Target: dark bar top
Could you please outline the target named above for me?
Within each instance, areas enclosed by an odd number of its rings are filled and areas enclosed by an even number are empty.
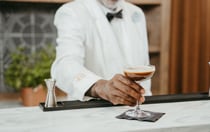
[[[75,101],[61,101],[57,102],[57,107],[53,107],[47,108],[45,107],[45,103],[40,103],[40,108],[44,111],[50,111],[65,110],[76,109],[89,108],[104,107],[121,106],[119,105],[114,105],[111,103],[105,100],[99,99],[93,99],[95,100],[85,101],[87,102]],[[201,93],[197,94],[182,94],[166,95],[162,95],[146,96],[146,101],[143,103],[146,104],[165,103],[176,102],[193,101],[206,100],[210,100],[210,98],[208,95],[208,93]]]

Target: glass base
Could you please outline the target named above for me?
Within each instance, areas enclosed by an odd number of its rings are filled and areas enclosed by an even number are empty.
[[[147,112],[140,110],[136,110],[132,109],[134,110],[130,110],[125,113],[127,116],[139,118],[143,118],[151,116],[151,114]]]

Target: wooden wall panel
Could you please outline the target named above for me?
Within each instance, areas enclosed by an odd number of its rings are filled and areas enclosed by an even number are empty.
[[[210,19],[210,0],[172,0],[172,21],[171,26],[172,24],[171,32],[170,69],[170,79],[169,83],[170,93],[186,93],[207,92],[209,83],[208,66],[207,62],[210,61],[210,39],[209,41],[210,31],[209,25]]]

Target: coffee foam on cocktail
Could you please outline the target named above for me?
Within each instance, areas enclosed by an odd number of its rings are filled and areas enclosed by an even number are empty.
[[[125,72],[134,73],[147,72],[151,72],[155,71],[155,68],[154,67],[144,66],[140,66],[136,67],[129,67],[123,71]]]

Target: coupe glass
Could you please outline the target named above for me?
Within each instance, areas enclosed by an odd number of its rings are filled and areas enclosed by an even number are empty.
[[[139,83],[146,80],[150,79],[153,75],[155,71],[155,66],[153,65],[145,65],[141,66],[133,67],[129,67],[125,69],[124,68],[124,72],[125,76],[132,80],[137,82]],[[142,111],[140,108],[140,104],[139,100],[137,100],[137,104],[135,109],[130,110],[126,112],[126,115],[131,117],[144,118],[150,116],[151,114],[145,111]]]

